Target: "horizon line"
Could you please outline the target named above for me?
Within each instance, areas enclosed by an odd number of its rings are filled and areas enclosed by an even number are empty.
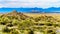
[[[45,9],[47,8],[39,7],[0,7],[1,8],[41,8]],[[60,7],[47,7],[50,8],[60,8]]]

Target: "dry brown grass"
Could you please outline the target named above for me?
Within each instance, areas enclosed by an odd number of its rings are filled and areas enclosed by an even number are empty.
[[[52,17],[56,18],[60,19],[60,14],[58,13],[23,13],[26,15],[32,17],[37,17],[46,15],[47,16],[54,16]]]

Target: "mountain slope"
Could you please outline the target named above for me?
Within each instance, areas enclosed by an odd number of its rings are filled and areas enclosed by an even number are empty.
[[[27,16],[20,12],[17,12],[15,9],[14,11],[9,13],[5,14],[2,15],[3,18],[8,17],[12,18],[11,17],[18,19],[20,19],[18,18],[25,20],[23,19],[29,18],[31,17]]]

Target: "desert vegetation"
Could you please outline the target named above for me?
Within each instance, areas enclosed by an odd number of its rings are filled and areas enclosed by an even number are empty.
[[[57,32],[56,32],[59,27],[60,29],[60,20],[51,16],[45,16],[47,15],[37,17],[33,18],[35,17],[30,17],[26,15],[22,14],[24,13],[19,13],[15,11],[12,12],[7,14],[0,15],[0,33],[3,34],[57,34]]]

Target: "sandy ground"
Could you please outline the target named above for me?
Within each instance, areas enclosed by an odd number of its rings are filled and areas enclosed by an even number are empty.
[[[53,16],[55,18],[59,18],[60,20],[60,13],[24,13],[25,15],[33,17],[37,17],[46,15],[49,16]]]

